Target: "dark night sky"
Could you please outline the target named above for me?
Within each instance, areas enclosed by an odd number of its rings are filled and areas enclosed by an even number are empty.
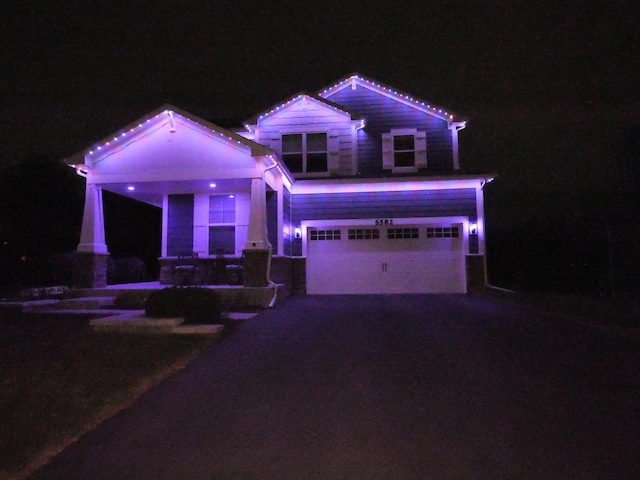
[[[41,153],[65,158],[168,101],[206,119],[246,118],[301,90],[314,91],[355,71],[467,117],[470,123],[461,136],[461,162],[467,170],[499,173],[500,177],[487,194],[490,223],[532,217],[550,191],[577,197],[612,183],[625,136],[640,131],[640,10],[635,1],[407,1],[219,1],[183,0],[139,2],[113,0],[45,2],[22,1],[3,10],[1,101],[0,162],[5,163]]]

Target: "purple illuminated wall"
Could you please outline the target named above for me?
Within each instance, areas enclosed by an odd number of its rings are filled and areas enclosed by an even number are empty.
[[[366,119],[365,129],[358,132],[358,155],[359,161],[358,170],[364,176],[375,176],[382,173],[382,161],[381,154],[382,150],[380,134],[396,128],[416,128],[427,132],[427,173],[453,173],[453,149],[451,137],[447,122],[364,87],[358,86],[354,91],[349,87],[342,89],[326,99],[344,106],[350,110],[363,115]]]

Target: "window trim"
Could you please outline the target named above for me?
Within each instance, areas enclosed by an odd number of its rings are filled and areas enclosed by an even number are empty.
[[[234,239],[233,249],[232,253],[224,252],[224,255],[236,255],[236,243],[235,238],[237,227],[237,199],[235,194],[207,194],[207,251],[209,256],[218,254],[211,251],[210,247],[211,227],[233,227]],[[220,197],[223,199],[232,197],[234,205],[233,212],[234,217],[232,222],[211,222],[210,214],[211,206],[211,197]],[[221,212],[223,221],[224,219],[224,206]]]
[[[458,225],[449,225],[445,226],[426,226],[426,238],[429,239],[454,238],[460,238],[460,233]]]
[[[387,239],[389,240],[420,239],[420,229],[415,226],[395,226],[387,229]]]
[[[342,229],[322,229],[310,228],[308,232],[309,237],[309,241],[340,241],[342,238]]]
[[[282,162],[287,165],[285,158],[287,154],[302,154],[302,171],[298,172],[291,172],[294,176],[298,175],[311,176],[319,176],[323,177],[329,175],[330,142],[330,132],[325,130],[307,130],[303,131],[297,130],[292,131],[283,131],[280,136],[280,154]],[[326,170],[321,171],[308,171],[308,153],[317,154],[325,153]],[[302,148],[301,152],[284,152],[284,137],[291,135],[302,135]],[[309,152],[307,148],[307,135],[322,134],[325,136],[325,151],[315,151]]]
[[[427,167],[426,136],[426,132],[413,128],[404,128],[400,129],[392,129],[387,133],[382,133],[382,145],[383,169],[389,170],[393,173],[417,173],[419,169]],[[399,136],[413,136],[414,141],[413,152],[413,165],[407,166],[396,166],[396,161],[395,156],[396,152],[395,147],[395,137]],[[397,153],[401,152],[405,153],[412,150],[401,150]]]
[[[356,227],[354,228],[349,228],[347,234],[348,240],[380,240],[380,228],[376,227]]]

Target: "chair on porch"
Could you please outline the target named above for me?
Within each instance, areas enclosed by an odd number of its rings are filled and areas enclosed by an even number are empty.
[[[197,262],[198,258],[198,252],[194,252],[191,254],[178,256],[176,263],[174,264],[172,276],[172,284],[175,286],[188,286],[198,284],[199,277],[198,275],[199,267]]]

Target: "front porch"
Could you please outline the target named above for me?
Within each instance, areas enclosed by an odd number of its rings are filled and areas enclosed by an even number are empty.
[[[150,282],[110,285],[106,283],[107,276],[106,272],[108,255],[79,254],[75,262],[75,288],[67,292],[81,292],[81,296],[100,296],[101,294],[92,295],[91,292],[108,292],[104,295],[111,295],[114,290],[150,290],[175,286],[198,286],[224,289],[261,288],[272,290],[272,284],[265,278],[263,283],[258,285],[247,284],[240,270],[245,267],[245,258],[238,256],[216,256],[194,257],[187,261],[184,257],[163,257],[159,259],[160,269],[158,280]],[[285,297],[291,294],[297,295],[306,294],[306,259],[302,257],[278,256],[271,256],[267,272],[270,281],[278,286],[280,293]],[[193,269],[180,269],[181,266],[189,266]]]
[[[86,194],[80,241],[78,245],[73,283],[77,287],[97,290],[106,286],[109,251],[106,241],[102,193],[106,191],[160,208],[162,212],[159,284],[184,286],[241,285],[249,292],[253,289],[275,290],[273,284],[282,284],[290,292],[294,283],[290,272],[284,272],[285,281],[272,276],[272,255],[284,255],[289,228],[285,223],[284,191],[292,180],[287,170],[280,165],[273,151],[252,141],[170,106],[164,106],[103,140],[67,159],[67,163],[75,168],[78,174],[86,178]],[[267,221],[268,208],[270,213],[268,229]]]
[[[158,282],[163,285],[187,286],[192,285],[215,286],[235,286],[248,285],[243,281],[246,257],[226,256],[210,256],[202,257],[198,256],[190,259],[178,257],[164,257],[159,259],[160,269]],[[305,282],[306,274],[305,270],[306,259],[301,257],[279,256],[270,256],[268,274],[270,280],[279,285],[288,294],[306,294]]]
[[[164,257],[160,259],[160,275],[157,281],[103,286],[90,288],[73,288],[64,293],[66,298],[109,297],[115,298],[127,296],[139,304],[154,290],[178,286],[193,286],[220,290],[227,297],[239,308],[268,308],[275,299],[282,299],[292,295],[305,294],[306,259],[301,257],[272,256],[270,261],[269,276],[272,283],[261,286],[245,286],[237,273],[227,267],[243,267],[245,262],[244,257],[214,257],[199,257],[191,259],[192,271],[181,271],[175,268],[184,264],[185,260],[178,257]],[[90,272],[95,272],[95,257],[83,256],[76,264],[76,268],[82,264],[82,258],[91,261],[86,266]]]

